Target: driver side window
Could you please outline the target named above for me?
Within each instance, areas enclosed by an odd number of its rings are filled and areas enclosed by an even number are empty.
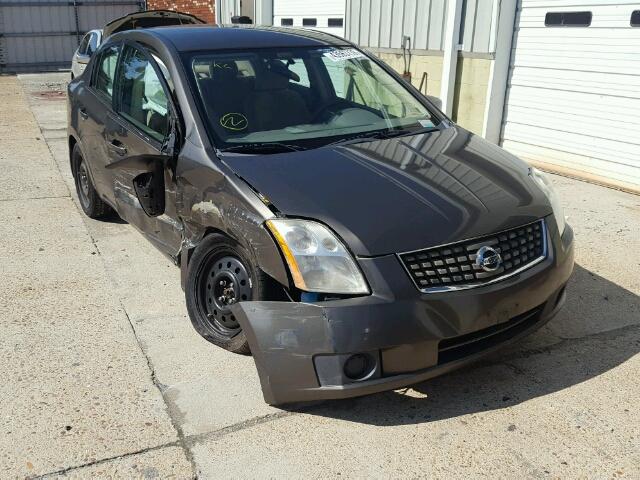
[[[158,141],[163,141],[169,132],[169,102],[160,80],[148,58],[142,51],[130,46],[126,46],[123,55],[119,76],[119,82],[121,97],[118,113],[148,136]]]

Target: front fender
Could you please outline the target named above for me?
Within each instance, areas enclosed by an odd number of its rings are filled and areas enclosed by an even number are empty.
[[[275,215],[258,199],[256,194],[241,180],[231,174],[225,174],[210,163],[206,165],[189,159],[189,146],[185,144],[186,155],[178,160],[178,211],[184,225],[181,259],[181,281],[183,289],[185,288],[189,260],[193,251],[208,233],[217,232],[227,235],[242,245],[250,254],[255,265],[282,285],[289,286],[288,274],[278,247],[264,225],[265,221]]]

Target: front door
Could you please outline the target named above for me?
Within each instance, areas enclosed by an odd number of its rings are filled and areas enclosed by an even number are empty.
[[[175,210],[175,158],[167,153],[167,146],[174,123],[173,116],[165,81],[161,81],[162,72],[155,61],[140,47],[125,45],[120,57],[116,83],[117,98],[115,112],[108,115],[105,131],[105,141],[111,156],[111,163],[107,169],[112,175],[110,179],[118,212],[124,219],[138,228],[157,246],[174,257],[180,249],[181,235],[181,226]],[[149,208],[140,203],[146,194],[161,196],[158,209]]]

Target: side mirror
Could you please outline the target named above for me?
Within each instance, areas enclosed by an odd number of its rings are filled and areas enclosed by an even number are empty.
[[[442,100],[439,98],[434,96],[428,95],[425,97],[432,103],[440,110],[442,109]]]

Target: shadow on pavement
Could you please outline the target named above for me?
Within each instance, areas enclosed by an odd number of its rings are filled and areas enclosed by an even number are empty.
[[[500,409],[566,389],[602,374],[622,364],[640,351],[640,297],[629,291],[577,265],[569,285],[567,302],[562,312],[545,327],[524,340],[469,367],[413,386],[407,389],[347,400],[327,402],[305,409],[305,413],[380,426],[413,424],[456,417],[473,413]],[[535,346],[526,349],[525,343]]]
[[[128,222],[120,217],[117,213],[113,212],[112,212],[104,217],[100,218],[100,222],[104,223],[117,224],[128,224]]]

